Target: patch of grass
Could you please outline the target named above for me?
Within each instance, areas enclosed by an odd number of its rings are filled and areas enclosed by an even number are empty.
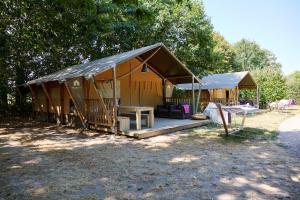
[[[278,133],[279,132],[273,131],[269,131],[265,129],[253,128],[246,127],[246,128],[228,136],[227,137],[224,133],[220,136],[227,142],[240,142],[246,140],[273,140],[277,139]]]
[[[223,126],[212,123],[202,127],[194,129],[188,131],[188,136],[193,137],[198,137],[202,138],[206,137],[213,138],[211,137],[219,138],[221,142],[240,142],[246,140],[273,140],[277,139],[278,133],[278,128],[280,124],[286,119],[300,112],[300,106],[294,106],[282,111],[277,111],[277,110],[259,114],[247,116],[244,129],[228,136],[226,136]],[[233,123],[232,127],[237,129],[237,125],[241,124],[242,118],[241,116],[236,116]],[[228,130],[231,131],[232,129]]]
[[[278,132],[274,130],[271,131],[266,129],[253,128],[247,127],[240,131],[240,134],[246,137],[255,137],[257,139],[269,139],[273,140],[277,138],[278,134]]]

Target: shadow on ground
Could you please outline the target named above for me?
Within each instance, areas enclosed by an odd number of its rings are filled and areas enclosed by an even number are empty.
[[[246,129],[245,133],[240,133],[246,137],[233,137],[226,138],[218,136],[216,130],[212,127],[205,127],[142,140],[131,139],[126,137],[100,134],[96,137],[81,136],[77,130],[60,127],[50,124],[18,120],[1,123],[0,128],[0,160],[1,164],[0,175],[0,198],[7,199],[250,199],[282,199],[287,198],[296,199],[300,194],[299,182],[300,178],[300,164],[299,160],[289,155],[282,146],[278,145],[276,139],[247,137],[248,132],[254,131],[265,135],[265,130]]]

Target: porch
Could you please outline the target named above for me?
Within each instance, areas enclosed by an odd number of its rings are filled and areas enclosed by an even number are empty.
[[[160,118],[155,118],[154,121],[154,126],[151,128],[147,128],[146,123],[142,124],[142,129],[140,130],[136,130],[135,127],[135,122],[131,120],[130,123],[130,130],[125,132],[120,132],[120,134],[139,139],[142,139],[173,132],[197,127],[206,125],[211,122],[209,121],[211,120],[201,120],[181,119]]]

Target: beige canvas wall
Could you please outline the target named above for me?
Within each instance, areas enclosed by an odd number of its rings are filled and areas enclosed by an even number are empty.
[[[121,105],[144,106],[152,106],[154,107],[159,104],[162,104],[163,100],[162,83],[162,79],[149,69],[148,72],[144,73],[141,72],[141,68],[135,68],[141,63],[137,59],[133,59],[117,66],[116,70],[116,74],[118,82],[117,85],[120,85],[119,91],[117,93],[119,92],[120,101]],[[111,79],[112,78],[112,74],[111,70],[110,70],[96,76],[95,79],[99,82]],[[95,96],[93,95],[94,91],[91,92],[91,97]],[[135,71],[131,73],[130,71]]]
[[[136,67],[140,64],[140,61],[136,59],[131,60],[117,66],[116,70],[117,80],[117,98],[120,98],[121,105],[144,106],[150,106],[155,107],[158,105],[163,103],[163,92],[162,79],[152,71],[149,68],[148,72],[144,73],[141,72],[141,66],[138,70]],[[64,109],[63,113],[67,115],[70,111],[70,102],[71,98],[64,84],[60,84],[56,82],[52,82],[47,85],[48,90],[53,102],[56,109],[61,110],[61,106],[60,87],[64,87]],[[112,98],[112,72],[113,71],[109,70],[96,76],[95,77],[96,82],[104,98]],[[36,93],[43,112],[47,112],[47,99],[43,91],[41,86],[33,86]],[[84,89],[86,98],[91,99],[96,99],[97,97],[96,92],[90,80],[85,80],[84,83],[85,89]],[[172,95],[173,85],[168,83],[166,94],[168,96]],[[51,106],[49,109],[52,114],[56,112]],[[39,111],[37,104],[35,106],[35,110]],[[135,72],[128,73],[133,70]],[[87,87],[89,87],[89,93],[87,88]]]
[[[54,105],[52,107],[50,103],[49,105],[49,109],[50,113],[57,113],[57,111],[58,111],[60,115],[61,110],[60,101],[60,85],[56,82],[54,83],[48,83],[47,86],[48,92],[51,97],[52,101]]]
[[[39,86],[34,86],[33,88],[35,92],[37,99],[36,98],[36,103],[34,105],[35,111],[46,112],[47,112],[47,99],[44,93],[41,85],[37,85]]]
[[[225,99],[226,97],[226,91],[229,91],[229,98],[236,99],[236,89],[216,89],[208,91],[210,92],[211,97],[213,97],[213,99]]]

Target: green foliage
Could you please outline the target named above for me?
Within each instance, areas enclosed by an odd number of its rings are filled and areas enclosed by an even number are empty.
[[[172,97],[185,97],[187,94],[187,92],[183,90],[179,89],[175,87],[173,89]]]
[[[213,35],[213,40],[215,44],[214,49],[213,47],[214,61],[214,67],[215,65],[214,73],[220,73],[233,72],[238,70],[238,66],[235,60],[235,52],[233,47],[228,41],[227,42],[223,36],[216,32]]]
[[[260,104],[260,108],[265,108],[267,104],[268,103],[285,98],[286,96],[286,83],[284,78],[281,72],[277,70],[275,70],[269,67],[265,67],[267,68],[252,70],[252,74],[259,88]],[[246,90],[241,90],[241,98],[246,99],[255,99],[256,97],[256,91]]]
[[[202,3],[195,0],[160,1],[132,0],[128,1],[122,0],[76,0],[72,1],[64,0],[26,0],[22,1],[12,0],[2,0],[0,4],[0,26],[1,30],[0,35],[0,92],[0,106],[6,107],[8,94],[16,98],[17,103],[19,98],[14,89],[16,85],[21,84],[30,80],[72,65],[130,50],[158,42],[162,42],[171,49],[173,53],[197,74],[203,73],[207,70],[213,71],[213,51],[214,43],[212,39],[213,28],[203,9]]]
[[[7,108],[7,96],[11,96],[18,105],[20,103],[20,99],[14,88],[18,85],[30,80],[72,65],[97,59],[159,42],[163,42],[171,51],[197,75],[201,76],[213,73],[220,73],[232,71],[261,69],[267,67],[271,67],[280,71],[280,65],[272,53],[259,47],[255,42],[244,40],[239,41],[233,46],[229,43],[219,34],[214,32],[212,24],[204,11],[202,3],[196,0],[157,0],[153,1],[141,0],[75,0],[71,1],[65,0],[22,0],[2,0],[0,6],[0,108]]]
[[[236,64],[237,64],[239,69],[245,71],[249,71],[258,69],[262,69],[267,67],[271,67],[277,70],[281,70],[281,64],[277,62],[276,57],[273,53],[268,50],[261,48],[256,42],[247,40],[243,39],[234,44],[235,54],[236,54],[235,58]]]
[[[296,99],[299,104],[300,100],[300,71],[295,71],[295,72],[286,77],[287,87],[287,97],[289,98]]]
[[[237,65],[240,70],[245,70],[250,71],[256,82],[260,90],[260,107],[263,108],[265,107],[267,103],[285,98],[286,96],[286,83],[281,71],[281,64],[277,62],[276,56],[268,50],[262,48],[255,42],[243,39],[234,44],[235,54],[235,60]],[[240,95],[241,99],[256,99],[256,91],[252,90],[241,90]]]

